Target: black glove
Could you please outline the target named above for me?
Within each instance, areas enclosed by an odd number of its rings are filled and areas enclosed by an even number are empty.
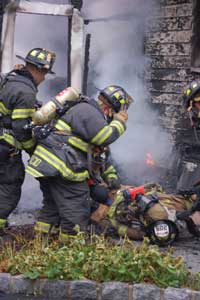
[[[97,184],[95,185],[90,186],[90,195],[93,200],[99,203],[106,204],[107,204],[107,202],[109,198],[109,189],[106,187],[102,185]]]
[[[108,185],[108,188],[112,190],[116,190],[120,188],[121,184],[120,185],[120,180],[117,178],[111,178],[106,180]]]
[[[33,131],[33,137],[37,140],[45,139],[50,133],[52,131],[52,127],[50,127],[47,123],[46,125],[40,126],[39,125],[34,127],[32,133]]]

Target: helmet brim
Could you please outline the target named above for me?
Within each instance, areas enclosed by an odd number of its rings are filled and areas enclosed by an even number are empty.
[[[39,68],[38,65],[27,59],[19,55],[16,55],[16,57],[24,61],[24,62],[32,64],[38,67],[38,69],[46,69],[47,70],[49,74],[57,74],[51,70],[49,70],[45,68]]]

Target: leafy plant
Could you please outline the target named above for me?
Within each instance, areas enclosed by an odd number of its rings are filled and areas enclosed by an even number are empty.
[[[93,235],[89,238],[85,236],[83,232],[78,232],[76,236],[68,236],[64,246],[57,241],[49,243],[39,235],[32,241],[24,241],[20,250],[16,251],[14,245],[9,245],[0,252],[0,269],[2,265],[4,267],[0,270],[14,274],[22,274],[31,279],[42,278],[71,280],[84,279],[91,279],[99,282],[106,281],[141,282],[153,283],[161,287],[165,287],[169,286],[176,287],[186,286],[200,290],[200,273],[191,274],[185,265],[182,257],[173,257],[172,249],[168,249],[165,253],[160,251],[158,247],[150,245],[146,238],[140,246],[135,245],[128,239],[121,240],[113,244],[102,236]]]

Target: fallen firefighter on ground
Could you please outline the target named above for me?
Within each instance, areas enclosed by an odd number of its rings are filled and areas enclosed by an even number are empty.
[[[92,213],[91,218],[92,223],[97,224],[104,233],[109,235],[109,234],[113,233],[123,237],[127,235],[130,239],[137,240],[142,240],[144,236],[148,236],[151,242],[159,245],[160,246],[166,246],[172,244],[177,238],[180,232],[187,228],[190,233],[195,236],[200,236],[200,187],[198,186],[189,190],[181,191],[177,195],[165,193],[160,185],[156,183],[148,183],[140,187],[124,186],[119,191],[110,192],[103,186],[96,186],[96,191],[93,192],[93,199],[101,203],[98,204],[98,208]]]

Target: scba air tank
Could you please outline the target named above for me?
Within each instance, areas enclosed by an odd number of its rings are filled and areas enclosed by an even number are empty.
[[[71,101],[70,102],[78,100],[80,98],[80,94],[75,88],[71,87],[67,87],[62,91],[55,96],[54,99],[49,100],[48,102],[44,104],[41,108],[34,113],[32,117],[32,121],[34,125],[43,125],[47,123],[53,119],[56,115],[56,111],[62,107],[66,106],[67,101]]]

